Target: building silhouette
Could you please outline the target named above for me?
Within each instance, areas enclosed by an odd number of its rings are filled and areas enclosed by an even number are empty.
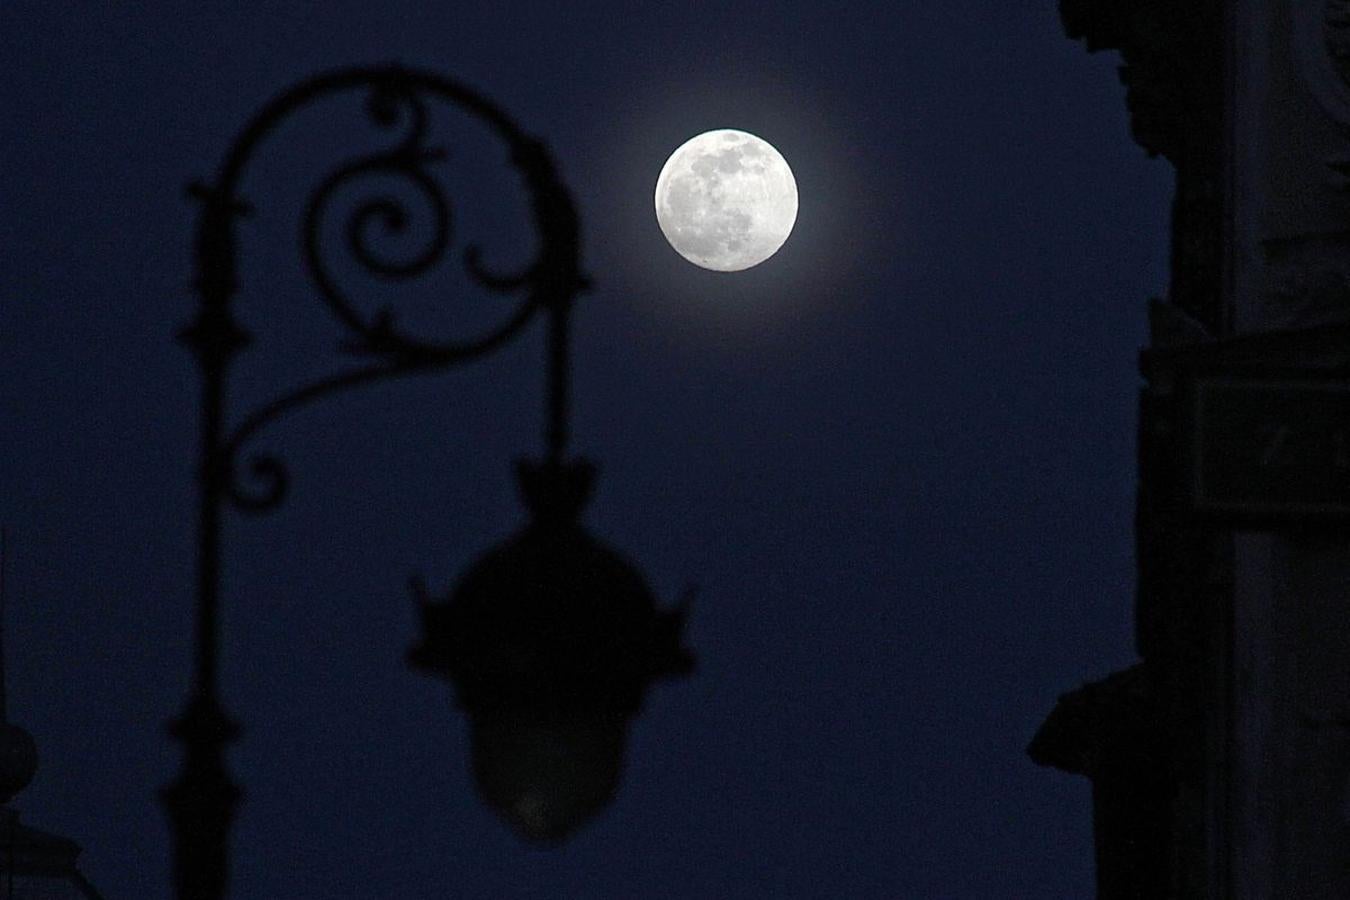
[[[1134,138],[1151,154],[1167,158],[1176,169],[1170,285],[1150,306],[1151,342],[1142,355],[1137,517],[1136,665],[1063,696],[1028,748],[1035,761],[1092,779],[1099,898],[1350,898],[1350,414],[1350,0],[1061,0],[1061,14],[1069,35],[1093,50],[1119,50]]]
[[[101,900],[101,896],[76,867],[81,848],[71,840],[30,827],[21,822],[19,812],[10,806],[13,797],[29,785],[38,770],[37,748],[31,734],[8,720],[4,657],[4,612],[7,536],[0,528],[0,900]]]

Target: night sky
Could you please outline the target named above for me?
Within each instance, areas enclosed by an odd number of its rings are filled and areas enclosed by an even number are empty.
[[[396,61],[441,72],[483,91],[549,145],[581,211],[586,268],[596,285],[577,306],[575,448],[602,466],[589,526],[639,564],[664,602],[698,585],[688,639],[700,662],[693,678],[657,685],[633,730],[627,772],[613,808],[559,850],[524,845],[476,799],[466,767],[466,727],[447,687],[404,666],[418,626],[405,581],[418,571],[438,590],[522,522],[510,462],[540,450],[542,328],[469,368],[350,393],[296,415],[251,444],[289,461],[293,491],[276,515],[227,519],[224,698],[245,729],[229,760],[248,793],[235,830],[235,898],[670,897],[1086,898],[1093,889],[1089,784],[1033,765],[1023,750],[1059,693],[1132,662],[1134,420],[1146,298],[1164,287],[1171,170],[1132,144],[1113,55],[1090,56],[1063,35],[1054,1],[945,0],[886,3],[166,3],[70,4],[8,0],[0,8],[0,518],[12,531],[7,643],[11,718],[35,735],[43,761],[35,783],[14,802],[28,822],[81,842],[83,871],[110,898],[168,897],[169,833],[156,794],[181,765],[163,726],[183,705],[190,670],[198,370],[173,333],[193,316],[190,179],[210,176],[241,126],[275,92],[323,69]],[[336,365],[339,330],[306,280],[296,239],[299,203],[336,160],[380,146],[356,99],[318,108],[274,135],[244,185],[259,214],[245,223],[238,317],[258,338],[238,360],[232,414]],[[669,249],[652,214],[652,187],[666,155],[692,135],[718,126],[744,129],[770,140],[793,166],[802,198],[796,229],[779,255],[734,275],[698,270]],[[529,257],[516,182],[492,142],[462,136],[449,116],[446,182],[457,201],[457,248],[477,238],[502,262]],[[491,320],[501,301],[467,294],[453,270],[408,298],[414,320],[449,335]]]

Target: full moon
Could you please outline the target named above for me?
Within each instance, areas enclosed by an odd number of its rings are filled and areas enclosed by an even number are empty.
[[[769,143],[747,132],[731,129],[719,129],[696,135],[674,151],[663,167],[656,182],[655,203],[658,225],[674,250],[690,262],[707,269],[726,272],[744,270],[767,260],[785,243],[795,223],[798,206],[797,184],[784,157]]]

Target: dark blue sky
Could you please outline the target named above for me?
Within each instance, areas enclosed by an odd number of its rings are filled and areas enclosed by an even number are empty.
[[[658,686],[633,731],[627,775],[613,809],[560,850],[526,848],[478,804],[465,769],[465,726],[445,687],[404,668],[417,621],[403,584],[416,571],[441,588],[521,520],[508,463],[537,449],[541,341],[535,335],[461,373],[374,388],[307,411],[261,438],[292,463],[292,497],[263,520],[231,518],[227,533],[225,699],[246,730],[230,759],[248,794],[235,833],[235,897],[1088,897],[1092,879],[1088,784],[1032,766],[1022,750],[1059,693],[1131,661],[1133,430],[1146,297],[1164,286],[1170,170],[1132,145],[1112,56],[1090,57],[1062,35],[1054,1],[920,0],[904,3],[296,3],[62,4],[9,0],[0,10],[0,516],[13,533],[8,622],[12,718],[35,734],[44,764],[17,804],[28,821],[82,842],[84,871],[111,899],[168,897],[168,831],[155,794],[180,766],[162,723],[181,709],[189,671],[197,370],[171,336],[192,314],[188,179],[209,175],[240,126],[275,91],[325,68],[396,61],[440,71],[484,91],[550,146],[582,212],[587,268],[597,283],[576,314],[576,447],[603,465],[592,530],[633,556],[663,599],[701,586],[688,637],[701,665],[693,679]],[[246,228],[239,316],[259,339],[240,359],[236,412],[287,382],[331,369],[335,330],[303,278],[294,234],[295,184],[339,154],[366,149],[337,106],[278,133],[244,188],[261,212]],[[667,247],[651,213],[651,188],[668,153],[694,133],[726,125],[765,136],[789,159],[802,193],[797,227],[784,249],[765,265],[732,276],[695,269]],[[463,213],[511,219],[474,184]]]

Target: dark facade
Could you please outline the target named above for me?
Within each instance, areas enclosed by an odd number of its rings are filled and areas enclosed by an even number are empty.
[[[1136,665],[1063,696],[1028,748],[1034,761],[1092,779],[1099,893],[1101,898],[1329,898],[1350,896],[1350,548],[1345,486],[1350,477],[1350,181],[1350,4],[1343,0],[1062,0],[1061,12],[1068,34],[1094,50],[1119,50],[1134,136],[1149,153],[1166,157],[1176,169],[1170,282],[1165,298],[1150,303],[1151,339],[1142,356],[1137,516]]]

